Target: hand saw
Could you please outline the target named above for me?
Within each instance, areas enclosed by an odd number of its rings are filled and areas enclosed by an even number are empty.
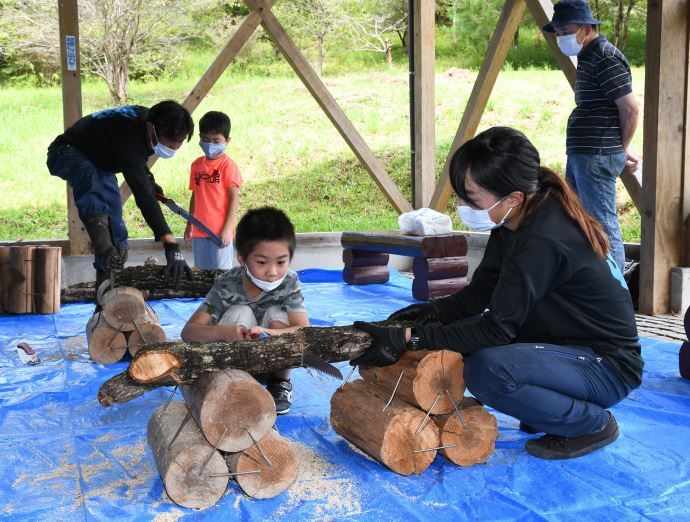
[[[156,192],[155,197],[172,211],[182,217],[187,221],[191,223],[201,230],[206,233],[209,237],[219,248],[223,248],[224,246],[220,238],[198,219],[175,203],[172,199],[166,197],[162,194]]]

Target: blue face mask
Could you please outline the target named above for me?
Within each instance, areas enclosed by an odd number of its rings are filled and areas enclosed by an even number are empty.
[[[176,153],[176,149],[173,149],[162,144],[158,139],[157,134],[154,127],[152,127],[154,136],[157,142],[155,146],[153,146],[154,152],[157,156],[164,159],[168,159],[173,157]]]
[[[214,159],[224,152],[226,148],[226,143],[222,143],[218,144],[205,142],[203,140],[199,142],[199,145],[208,159]]]

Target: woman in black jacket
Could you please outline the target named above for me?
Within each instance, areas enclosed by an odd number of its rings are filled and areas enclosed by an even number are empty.
[[[350,364],[391,365],[408,348],[453,349],[465,357],[464,378],[469,391],[483,403],[519,419],[522,430],[546,435],[526,442],[526,450],[537,457],[559,460],[584,455],[616,440],[619,432],[615,417],[606,409],[618,403],[640,384],[643,365],[631,298],[622,274],[608,252],[607,238],[599,224],[589,215],[563,179],[548,168],[541,166],[538,151],[520,131],[504,127],[492,127],[464,144],[453,156],[450,169],[451,184],[459,199],[458,212],[465,225],[476,230],[491,231],[485,254],[470,283],[455,295],[410,306],[391,315],[390,319],[412,321],[412,328],[384,328],[365,323],[354,324],[374,337],[370,350]]]

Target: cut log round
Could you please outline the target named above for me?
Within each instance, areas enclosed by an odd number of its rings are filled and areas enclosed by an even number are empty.
[[[61,247],[38,246],[34,252],[34,291],[35,313],[40,314],[50,314],[59,313],[60,309],[61,273]]]
[[[382,388],[389,394],[393,391],[401,373],[404,372],[394,396],[426,411],[430,409],[439,394],[440,396],[433,409],[433,414],[443,414],[454,410],[445,390],[449,391],[453,400],[457,405],[461,400],[465,390],[463,371],[464,366],[461,354],[448,350],[429,351],[425,350],[405,352],[398,362],[392,365],[381,367],[373,367],[361,366],[359,371],[362,378]]]
[[[135,324],[143,321],[146,306],[141,291],[132,287],[118,287],[110,290],[104,293],[102,299],[103,315],[105,320],[115,329],[121,331],[131,331],[135,329]]]
[[[33,291],[34,246],[10,246],[8,300],[7,311],[11,313],[33,313],[34,309],[33,300]]]
[[[127,342],[123,333],[111,327],[105,320],[102,312],[95,312],[86,325],[86,334],[88,345],[89,355],[94,362],[101,364],[111,364],[120,361],[124,355],[127,349]]]
[[[233,368],[217,372],[208,372],[193,383],[182,387],[183,395],[192,415],[206,438],[221,450],[229,452],[239,452],[253,445],[252,437],[256,440],[260,440],[270,432],[276,420],[276,413],[274,400],[268,391],[248,373]]]
[[[147,427],[147,439],[153,453],[157,468],[169,497],[180,506],[197,509],[205,509],[216,503],[224,493],[228,485],[227,466],[223,457],[204,437],[192,418],[187,418],[188,410],[182,402],[172,402],[166,406],[162,405],[152,414]],[[217,474],[226,474],[222,477],[211,477]]]
[[[272,498],[286,490],[295,482],[299,471],[299,462],[291,443],[272,429],[259,443],[262,452],[272,464],[267,463],[255,445],[248,448],[238,453],[226,454],[225,458],[231,473],[243,473],[253,471],[260,471],[260,473],[251,473],[238,475],[234,477],[244,492],[251,497],[259,499]]]
[[[414,452],[438,447],[440,439],[438,429],[431,419],[427,419],[425,424],[416,436],[415,434],[426,418],[424,412],[396,398],[383,410],[389,399],[389,394],[377,386],[362,380],[356,380],[337,390],[331,400],[331,412],[330,419],[333,429],[341,436],[393,471],[402,475],[419,474],[426,470],[436,456],[436,450]]]
[[[160,325],[160,319],[153,309],[148,306],[145,309],[144,320],[140,323],[135,324],[136,328],[127,334],[127,345],[129,353],[134,356],[143,345],[166,342],[166,336],[164,331]]]
[[[450,461],[461,466],[470,466],[487,460],[493,453],[498,432],[496,417],[471,398],[464,398],[461,405],[460,410],[467,426],[465,427],[456,412],[438,416],[434,416],[434,420],[441,433],[441,446],[454,446],[440,450],[441,454]]]

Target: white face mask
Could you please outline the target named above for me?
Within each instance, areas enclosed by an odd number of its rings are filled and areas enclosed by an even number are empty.
[[[214,159],[224,152],[226,148],[226,143],[218,143],[220,144],[205,142],[202,139],[199,144],[205,155],[209,159]]]
[[[163,159],[167,159],[171,158],[176,154],[176,150],[166,146],[161,143],[158,138],[154,127],[152,126],[154,136],[157,142],[157,143],[154,147],[154,153],[159,157]]]
[[[275,281],[270,282],[261,280],[254,277],[251,273],[245,264],[244,268],[247,275],[254,285],[260,289],[265,292],[269,292],[275,289],[281,285],[287,274]]]
[[[577,36],[582,28],[576,32],[577,33],[561,36],[557,36],[557,42],[558,46],[563,54],[567,56],[577,56],[583,47],[583,43],[577,43]]]
[[[513,207],[511,207],[500,222],[498,223],[493,222],[488,212],[498,205],[504,198],[502,198],[488,209],[475,209],[469,206],[463,205],[459,205],[456,207],[459,217],[464,224],[469,228],[476,231],[488,231],[502,226],[505,222]]]

